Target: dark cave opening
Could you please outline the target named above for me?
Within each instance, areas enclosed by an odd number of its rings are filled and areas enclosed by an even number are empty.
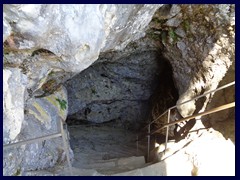
[[[100,57],[95,63],[75,77],[67,82],[66,85],[68,92],[70,113],[66,121],[69,126],[81,124],[114,124],[125,129],[135,130],[139,130],[147,123],[153,120],[152,114],[152,110],[155,106],[159,106],[158,110],[158,114],[160,114],[170,107],[175,105],[178,98],[178,92],[174,84],[171,65],[166,58],[162,56],[156,51],[148,51],[134,53],[128,56],[110,60],[104,56]],[[111,58],[115,56],[112,54]]]
[[[175,105],[178,98],[178,92],[173,81],[171,64],[157,50],[151,50],[147,51],[139,51],[126,55],[119,56],[118,52],[103,55],[93,64],[88,68],[65,83],[68,92],[69,114],[66,121],[68,125],[70,136],[70,143],[76,157],[80,156],[88,156],[85,154],[102,152],[101,157],[116,158],[118,157],[136,155],[136,135],[141,132],[143,127],[155,118],[152,112],[157,106],[157,114],[160,114],[170,107]],[[146,149],[146,141],[143,141],[140,148],[138,155],[145,155]],[[119,153],[121,146],[127,148],[130,153],[129,155]],[[165,136],[159,133],[156,139],[163,141]],[[80,150],[78,148],[85,146]],[[84,166],[82,164],[77,166]]]

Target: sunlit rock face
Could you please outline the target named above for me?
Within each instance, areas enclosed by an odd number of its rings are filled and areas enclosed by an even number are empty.
[[[61,5],[51,5],[20,4],[16,5],[3,5],[3,22],[4,58],[4,97],[3,101],[4,105],[4,143],[10,143],[57,132],[57,122],[61,120],[65,121],[68,111],[68,101],[66,91],[62,85],[62,83],[77,73],[83,70],[92,64],[98,57],[101,52],[112,50],[118,50],[122,49],[130,42],[144,36],[146,28],[154,13],[161,5]],[[4,175],[18,175],[25,171],[48,168],[65,159],[65,154],[63,152],[62,142],[60,137],[43,143],[36,143],[22,147],[13,149],[4,150]]]
[[[235,55],[235,5],[164,5],[158,9],[154,15],[147,31],[147,36],[157,42],[163,50],[162,53],[165,58],[171,63],[175,85],[178,89],[179,97],[177,104],[184,102],[204,93],[208,91],[216,89],[220,82],[226,74],[229,68],[234,69]],[[203,112],[206,108],[210,109],[217,106],[222,105],[227,102],[224,98],[218,98],[218,103],[215,101],[211,101],[213,94],[204,97],[176,107],[180,115],[177,119],[189,116],[193,114]],[[209,127],[206,122],[196,121],[196,123],[192,121],[193,130],[194,129]],[[231,78],[227,78],[221,85],[229,83],[235,79],[234,73],[230,73]],[[155,103],[153,110],[161,105],[161,99]],[[233,88],[230,94],[232,94],[230,99],[234,102],[234,96],[235,92]],[[166,123],[166,117],[157,122],[162,125],[162,124]],[[160,110],[156,115],[160,115],[163,111]],[[189,123],[189,128],[192,129],[192,128]],[[221,118],[225,120],[229,118]],[[165,130],[162,134],[165,135]]]
[[[51,134],[60,132],[60,121],[64,121],[66,119],[68,111],[67,100],[67,90],[62,86],[52,94],[44,97],[38,98],[33,98],[27,101],[25,109],[25,117],[22,129],[19,136],[22,140],[23,139],[35,138]],[[58,162],[64,161],[65,155],[64,149],[64,145],[61,137],[53,139],[31,144],[27,145],[24,153],[23,160],[21,166],[27,171],[39,169],[43,169],[47,167],[52,167]],[[71,152],[70,154],[71,158],[73,155]],[[68,131],[64,133],[67,135]]]
[[[25,102],[24,107],[21,108],[20,104],[21,100],[20,96],[15,98],[14,104],[18,103],[18,108],[15,108],[14,112],[9,111],[9,109],[5,111],[6,115],[3,122],[4,126],[4,136],[7,141],[11,143],[40,137],[60,132],[59,125],[60,121],[64,121],[67,116],[67,93],[66,89],[62,86],[56,91],[52,94],[45,97],[37,98],[32,98]],[[25,171],[35,170],[53,166],[57,163],[64,161],[66,155],[64,152],[62,138],[58,137],[50,140],[46,140],[42,142],[37,142],[4,150],[3,167],[3,171],[4,175],[18,175]],[[23,90],[19,87],[13,92],[13,97],[19,93]],[[4,103],[9,106],[9,98],[4,99]],[[70,154],[72,158],[73,155],[70,148]],[[15,120],[15,123],[11,123],[12,120]],[[11,116],[16,116],[16,114],[18,118]],[[11,91],[9,91],[8,94],[9,95]],[[21,109],[17,111],[19,107]],[[11,85],[14,81],[9,84]],[[6,142],[3,144],[7,144]]]
[[[146,31],[152,41],[156,43],[161,52],[171,64],[173,69],[174,81],[180,96],[178,103],[182,102],[205,92],[216,88],[228,70],[232,68],[231,77],[224,80],[223,85],[234,79],[235,69],[231,67],[235,59],[235,5],[97,5],[3,5],[3,14],[4,65],[3,74],[3,118],[3,143],[11,143],[55,132],[57,122],[61,119],[65,121],[68,113],[80,117],[85,116],[85,109],[81,113],[81,108],[86,104],[91,111],[87,110],[87,120],[94,122],[98,117],[102,123],[108,115],[108,107],[98,104],[98,102],[108,100],[109,96],[118,100],[125,98],[132,103],[130,108],[127,102],[115,104],[118,108],[116,114],[123,114],[125,119],[137,112],[145,112],[130,100],[138,99],[145,101],[150,95],[153,87],[146,89],[152,85],[146,78],[153,79],[156,71],[155,62],[150,60],[156,57],[155,50],[146,49],[146,57],[141,56],[145,53],[129,51],[125,59],[119,58],[124,48],[131,42],[143,37]],[[4,175],[18,175],[25,171],[37,170],[51,167],[65,159],[61,139],[58,138],[41,143],[36,143],[4,151],[3,170]],[[67,90],[62,86],[66,81],[92,65],[97,59],[101,60],[95,64],[98,70],[104,70],[104,64],[107,69],[112,66],[111,61],[116,64],[113,70],[105,71],[102,75],[93,70],[93,75],[85,74],[88,78],[92,78],[97,82],[101,82],[101,86],[92,85],[83,77],[78,77],[84,81],[83,94],[83,101],[73,104],[77,89],[71,89],[74,93],[68,97]],[[218,100],[209,101],[210,97],[204,99],[178,107],[179,113],[184,117],[208,108],[214,107],[214,103],[220,105]],[[109,83],[108,78],[102,76],[112,76],[111,72],[116,74],[120,82]],[[130,69],[124,66],[136,62],[138,58],[136,69]],[[103,116],[99,117],[96,113],[99,112],[100,106],[105,108]],[[134,97],[131,92],[139,88],[141,91]],[[92,105],[86,98],[92,98],[96,100]],[[217,124],[213,117],[210,123]],[[119,99],[116,92],[122,92]],[[232,117],[233,111],[225,118]],[[128,79],[124,85],[122,79]],[[139,81],[132,80],[137,77]],[[106,90],[112,88],[113,92]],[[142,72],[137,74],[137,69]],[[235,94],[234,89],[230,94]],[[236,97],[231,96],[232,101]],[[223,137],[229,137],[226,133]],[[157,14],[153,15],[158,8]],[[134,112],[130,114],[127,110]],[[105,89],[108,94],[104,94]],[[137,121],[135,116],[133,121]]]
[[[164,6],[159,9],[153,18],[153,20],[150,25],[153,29],[154,33],[161,32],[161,36],[162,42],[165,48],[164,55],[171,62],[173,69],[173,73],[177,88],[178,88],[180,97],[178,103],[183,102],[207,91],[215,89],[218,85],[235,59],[235,5],[180,5]],[[210,97],[205,100],[201,99],[195,102],[194,101],[178,107],[178,109],[182,116],[185,117],[194,113],[205,109]]]
[[[24,111],[23,113],[24,105],[24,95],[25,87],[27,83],[27,79],[25,75],[21,73],[20,69],[16,69],[12,68],[13,69],[4,69],[3,73],[4,79],[3,83],[4,87],[3,92],[3,100],[4,98],[3,105],[3,118],[4,116],[3,133],[4,137],[3,139],[3,143],[8,143],[15,139],[20,132],[22,124],[24,117]]]
[[[122,49],[130,42],[144,36],[144,32],[154,13],[161,5],[88,5],[75,4],[73,5],[68,4],[69,5],[4,5],[5,22],[12,24],[13,32],[21,36],[22,39],[19,43],[19,49],[28,48],[43,48],[52,52],[63,59],[63,66],[66,71],[79,72],[86,68],[98,58],[100,52],[104,52],[108,50],[117,49]],[[4,39],[8,34],[8,27],[6,24],[4,34]]]
[[[179,98],[178,103],[186,101],[194,97],[215,89],[219,86],[225,85],[235,80],[235,5],[171,5],[161,7],[154,16],[150,26],[151,27],[148,33],[151,37],[156,38],[156,33],[161,35],[161,42],[164,47],[163,55],[169,60],[172,65],[175,82],[179,92]],[[169,155],[168,152],[175,154],[180,157],[188,159],[187,162],[192,164],[190,170],[192,175],[235,175],[235,145],[235,110],[233,108],[202,117],[196,117],[197,120],[187,135],[178,143],[173,143],[175,147],[171,147],[169,142],[167,152],[162,152],[161,160],[166,158],[166,162],[167,169],[171,169],[168,165],[167,160],[174,162],[174,167],[179,166],[184,167],[182,173],[188,166],[188,164],[183,165],[181,161],[174,157],[175,155]],[[212,94],[211,95],[178,107],[179,113],[184,117],[220,106],[235,101],[235,89],[233,85],[232,87]],[[182,146],[188,144],[185,149]],[[178,148],[179,153],[175,153]],[[181,162],[178,166],[176,162]],[[220,156],[224,153],[224,157]],[[178,174],[178,171],[173,174]]]
[[[151,103],[150,99],[152,95],[159,83],[159,78],[164,71],[168,70],[164,61],[157,50],[149,47],[150,41],[143,40],[135,43],[131,44],[121,51],[102,54],[98,60],[91,66],[68,81],[64,84],[68,90],[69,104],[69,121],[74,120],[77,124],[77,120],[82,121],[88,121],[94,123],[99,123],[113,121],[120,125],[122,124],[125,128],[131,128],[136,129],[142,125],[148,118]]]

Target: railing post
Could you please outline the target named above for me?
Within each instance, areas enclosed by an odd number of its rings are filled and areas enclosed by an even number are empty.
[[[164,153],[166,153],[167,147],[168,138],[169,132],[169,126],[167,126],[166,131],[166,136],[165,145],[165,149]],[[169,109],[168,112],[168,116],[167,123],[171,122],[170,121],[170,115],[171,109]]]
[[[150,152],[150,134],[151,130],[150,127],[150,123],[148,126],[148,147],[147,158],[147,162],[149,162]]]
[[[70,174],[72,176],[73,176],[72,167],[70,159],[70,155],[67,143],[65,136],[64,130],[63,127],[63,123],[61,119],[60,120],[60,125],[61,131],[63,142],[64,150],[66,153],[67,160],[69,168]]]
[[[154,136],[154,148],[156,148],[156,136]]]
[[[136,155],[138,156],[138,134],[137,136],[136,140],[137,139],[136,143],[137,151]]]

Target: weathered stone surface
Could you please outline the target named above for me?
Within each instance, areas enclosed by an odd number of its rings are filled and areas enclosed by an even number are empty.
[[[144,32],[154,12],[160,5],[29,5],[4,5],[4,16],[3,20],[4,28],[3,38],[4,42],[4,97],[5,95],[4,103],[5,107],[4,112],[4,142],[8,142],[18,136],[19,140],[27,139],[48,133],[52,133],[56,128],[56,122],[59,118],[66,119],[67,109],[63,111],[59,109],[59,103],[64,97],[67,103],[66,92],[62,92],[61,88],[61,84],[67,79],[86,68],[98,58],[100,52],[116,49],[120,49],[126,46],[130,42],[144,36]],[[21,150],[17,149],[13,151],[5,151],[4,170],[5,175],[21,174],[24,170],[39,169],[52,166],[58,161],[61,154],[57,149],[62,149],[62,145],[58,139],[54,140],[28,145]],[[18,74],[14,72],[14,78],[12,82],[8,81],[12,78],[8,68],[16,68]],[[7,102],[12,96],[14,96],[15,103],[19,102],[17,107],[14,103]],[[27,79],[27,83],[23,85],[22,82],[23,77]],[[8,126],[11,122],[15,122],[16,127]],[[26,107],[25,112],[25,116],[23,117],[24,106]],[[15,154],[18,154],[18,161],[16,161]],[[10,116],[19,116],[16,118],[10,118]],[[17,90],[15,94],[10,92]],[[55,100],[59,97],[59,101]]]
[[[3,138],[3,144],[7,144],[14,141],[21,130],[23,119],[24,121],[24,95],[25,87],[27,83],[27,77],[23,74],[22,74],[20,70],[16,68],[10,68],[8,69],[4,69],[3,72],[3,77],[4,75],[3,82]]]
[[[167,149],[164,153],[165,148],[165,144],[161,144],[158,148],[158,157],[159,164],[163,163],[164,165],[162,169],[167,175],[181,175],[204,176],[235,176],[235,148],[233,143],[229,139],[227,140],[218,132],[210,128],[199,133],[197,138],[189,135],[189,137],[177,143],[175,142],[168,142]]]
[[[222,133],[222,134],[226,139],[230,138],[235,144],[235,108],[230,108],[232,109],[226,109],[226,110],[203,117],[202,117],[204,125],[207,127],[211,127],[218,131]],[[227,88],[221,91],[216,92],[208,105],[206,109],[211,109],[228,103],[235,102],[235,85],[232,86]],[[233,62],[233,63],[230,67],[226,75],[219,84],[219,86],[221,86],[229,83],[233,81],[235,81],[235,62]]]
[[[111,176],[143,176],[143,175],[140,169],[135,169],[137,170],[134,170],[126,172],[114,174]]]
[[[130,169],[130,168],[134,168],[141,167],[145,164],[145,160],[144,156],[140,156],[138,157],[134,156],[132,157],[122,158],[118,159],[117,164],[118,166],[127,167]]]
[[[164,66],[156,51],[147,50],[147,47],[136,45],[139,49],[135,50],[131,45],[123,51],[105,54],[90,67],[70,80],[65,84],[69,95],[69,118],[72,119],[85,120],[97,123],[105,122],[113,120],[119,121],[126,125],[127,129],[131,125],[137,127],[143,122],[146,121],[149,109],[149,99],[157,85],[157,80]]]
[[[21,131],[24,119],[24,97],[25,87],[27,83],[27,78],[19,69],[15,68],[9,68],[3,70],[3,127],[3,144],[7,144],[15,142],[19,140],[18,136]],[[22,170],[19,166],[21,162],[23,157],[22,155],[24,151],[25,147],[18,148],[13,148],[4,150],[3,165],[3,175],[15,175],[20,174]]]
[[[185,152],[189,157],[193,164],[194,170],[192,175],[205,176],[234,176],[235,174],[235,146],[231,140],[227,140],[219,133],[215,131],[215,132],[202,135],[203,136],[198,139],[197,139],[190,144],[189,147],[187,147]]]
[[[104,5],[86,5],[80,4],[76,5],[67,4],[69,5],[33,5],[21,5],[4,5],[5,20],[8,22],[14,22],[13,32],[21,34],[22,38],[19,49],[26,48],[43,48],[49,50],[63,59],[63,64],[65,71],[79,72],[86,68],[90,65],[98,58],[100,51],[102,52],[113,49],[122,49],[130,42],[144,36],[144,31],[149,23],[154,12],[160,5]]]
[[[61,86],[58,91],[51,95],[41,98],[35,98],[28,101],[26,105],[25,112],[26,110],[24,125],[20,134],[21,139],[30,139],[59,132],[60,132],[60,121],[64,121],[66,118],[68,110],[67,97],[67,92],[65,88]],[[26,148],[22,165],[26,171],[41,169],[54,166],[58,162],[60,162],[64,160],[66,154],[64,153],[62,138],[60,137],[40,142],[27,145]]]
[[[27,140],[55,133],[60,132],[60,121],[64,121],[66,118],[68,110],[67,99],[67,93],[66,89],[62,86],[54,94],[41,98],[33,98],[29,100],[21,110],[24,111],[24,119],[21,126],[17,137],[18,141]],[[18,172],[20,174],[26,171],[42,169],[54,166],[57,163],[65,161],[66,155],[63,148],[62,137],[53,139],[22,146],[16,149],[9,149],[4,151],[4,164],[7,164],[4,168],[4,175],[13,175]],[[18,160],[14,163],[13,162],[15,155],[12,154],[18,154]],[[71,156],[73,156],[71,149],[69,149]],[[12,167],[13,163],[15,165],[16,166]],[[9,128],[14,129],[13,126]]]
[[[183,102],[207,91],[215,89],[218,85],[218,84],[225,75],[228,69],[234,60],[235,42],[235,33],[234,29],[235,21],[235,14],[234,5],[176,5],[178,10],[174,17],[171,16],[163,18],[160,11],[154,15],[155,21],[151,22],[150,27],[152,27],[156,24],[161,34],[161,40],[166,49],[163,53],[172,64],[174,77],[180,96],[178,103]],[[193,102],[177,107],[182,116],[187,116],[192,114],[197,109],[198,112],[205,109],[206,104],[209,100],[209,96],[206,100],[197,103]],[[155,19],[157,18],[161,20],[165,19],[168,22],[174,22],[178,21],[182,23],[175,27],[168,23],[162,24],[159,29],[159,22]],[[175,7],[171,7],[170,12],[177,8]],[[182,32],[178,33],[180,28]]]
[[[234,30],[230,30],[232,26],[232,14],[234,14],[234,6],[229,5],[209,6],[205,5],[203,6],[190,6],[182,13],[185,13],[185,16],[193,16],[193,14],[203,9],[199,15],[195,18],[191,19],[193,22],[189,22],[190,30],[195,29],[194,33],[192,33],[193,37],[193,40],[190,38],[184,40],[188,48],[187,50],[188,52],[185,56],[185,58],[177,59],[176,60],[176,56],[173,57],[170,49],[174,49],[169,47],[169,52],[170,53],[166,52],[166,56],[168,56],[172,64],[174,69],[177,69],[180,67],[174,62],[179,61],[186,61],[186,63],[181,63],[188,67],[192,70],[190,72],[186,72],[187,67],[182,74],[180,70],[174,71],[174,76],[176,80],[177,84],[179,88],[179,93],[182,94],[178,102],[180,103],[195,96],[216,88],[221,80],[225,75],[228,69],[234,60],[235,43],[234,41]],[[195,108],[193,110],[189,109],[187,113],[186,110],[188,107],[195,107],[189,103],[186,108],[184,105],[179,108],[181,114],[184,116],[188,115],[194,112]],[[213,20],[209,22],[204,21],[203,17],[208,17]],[[197,61],[191,63],[190,58],[196,58]],[[188,74],[189,79],[189,83],[186,83],[186,75]],[[180,76],[186,73],[184,80],[182,84],[183,80]],[[225,33],[233,33],[228,36],[224,36]],[[188,88],[184,93],[183,87]],[[211,23],[207,27],[205,23]],[[194,9],[191,14],[190,8]],[[208,33],[206,32],[210,30],[208,28],[212,30]],[[204,110],[205,105],[202,104]],[[212,13],[209,14],[209,9]],[[208,100],[204,101],[208,103]],[[228,32],[225,30],[228,29]],[[201,107],[198,108],[201,110]],[[190,32],[188,36],[191,34]]]
[[[21,164],[23,160],[23,156],[25,149],[25,147],[21,146],[23,147],[18,148],[14,148],[3,150],[3,175],[6,176],[12,176],[21,175],[23,171]]]
[[[9,35],[10,37],[11,31],[12,30],[10,25],[5,19],[4,17],[3,20],[3,43],[7,38]],[[2,15],[5,16],[5,13]]]
[[[159,11],[150,27],[154,29],[153,37],[161,38],[160,47],[164,55],[170,62],[173,68],[175,83],[180,95],[178,103],[182,102],[207,91],[215,89],[235,60],[235,5],[220,4],[220,5],[83,5],[4,5],[3,24],[4,55],[4,121],[3,143],[7,143],[52,132],[56,127],[56,120],[60,118],[66,119],[67,109],[63,112],[58,108],[65,105],[61,98],[66,98],[66,91],[61,89],[63,83],[77,73],[89,67],[98,57],[100,53],[122,49],[130,42],[144,36],[144,32],[156,9],[160,7]],[[154,55],[155,50],[148,50],[149,54],[145,52],[133,52],[133,47],[117,53],[104,53],[95,65],[106,74],[112,77],[117,77],[113,83],[107,77],[103,77],[96,70],[91,74],[85,74],[88,79],[94,78],[101,84],[97,86],[90,83],[82,83],[83,96],[78,94],[79,99],[84,99],[84,103],[80,102],[79,106],[71,107],[71,114],[95,122],[102,122],[118,118],[120,113],[122,119],[127,121],[138,122],[142,115],[141,102],[149,98],[151,93],[148,89],[151,83],[149,81],[153,76],[149,66],[153,66],[149,61]],[[39,169],[52,166],[60,159],[64,157],[60,139],[44,142],[4,151],[3,170],[5,175],[20,175],[24,170]],[[210,102],[211,97],[186,104],[178,108],[180,114],[184,117],[211,107],[215,105],[220,105],[217,97],[226,97],[223,103],[234,99],[235,90],[230,90],[231,99],[225,91]],[[200,164],[194,164],[192,174],[216,174],[218,169],[222,174],[226,168],[217,166],[217,170],[212,173],[205,168],[208,163],[215,167],[214,161],[221,166],[220,158],[213,153],[217,151],[211,146],[213,150],[209,154],[213,156],[201,159],[207,151],[198,152],[199,149],[190,151],[190,154],[200,154],[198,160]],[[227,123],[222,120],[230,118],[234,120],[234,111],[230,110],[227,114],[222,113],[215,117],[210,118],[210,125],[220,124],[215,118],[220,117],[222,127],[212,127],[222,132]],[[217,147],[218,142],[207,141],[209,137],[205,140],[222,150],[226,149],[228,154],[235,154],[227,143]],[[231,121],[230,132],[223,133],[224,137],[234,139],[234,121]],[[231,165],[226,174],[233,174],[233,164],[225,158],[223,163]],[[143,67],[135,66],[135,58],[140,58]],[[108,109],[110,105],[119,107],[119,109]],[[142,171],[137,170],[136,174],[144,175]],[[100,117],[97,113],[104,107]],[[199,166],[199,172],[195,173],[195,168]],[[94,99],[91,104],[87,99]],[[114,67],[111,72],[108,67]],[[233,65],[232,75],[235,71]],[[113,111],[110,116],[108,111]],[[142,90],[134,94],[138,89]],[[60,100],[56,100],[55,94]],[[27,107],[24,115],[24,107]],[[71,98],[68,103],[72,104]],[[222,154],[227,153],[221,150]],[[59,103],[58,107],[54,103]],[[232,155],[229,159],[234,159]]]

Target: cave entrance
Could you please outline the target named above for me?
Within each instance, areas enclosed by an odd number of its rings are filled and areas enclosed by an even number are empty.
[[[178,98],[178,93],[174,85],[172,77],[172,69],[170,63],[160,55],[158,51],[154,50],[148,50],[144,51],[135,51],[134,53],[114,52],[101,55],[99,59],[88,68],[65,83],[68,92],[69,112],[67,120],[68,128],[70,135],[70,144],[74,153],[75,165],[80,168],[94,168],[92,164],[97,164],[93,162],[115,158],[135,156],[144,156],[146,151],[146,142],[140,143],[137,152],[136,145],[136,136],[144,125],[152,120],[151,111],[153,107],[157,104],[159,113],[163,112],[168,108],[174,105]]]

